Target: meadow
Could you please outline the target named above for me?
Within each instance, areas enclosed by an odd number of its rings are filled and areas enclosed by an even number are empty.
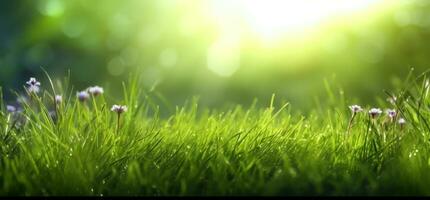
[[[415,75],[411,72],[404,80],[404,84],[395,91],[381,92],[377,105],[350,106],[357,104],[337,91],[326,92],[331,105],[317,105],[309,113],[301,114],[275,93],[265,107],[234,105],[218,108],[199,107],[198,98],[192,98],[182,106],[176,106],[168,116],[159,115],[163,105],[158,105],[150,92],[140,89],[138,77],[131,77],[129,81],[123,83],[123,96],[113,98],[108,88],[94,87],[81,92],[75,89],[67,78],[40,83],[35,78],[24,84],[25,88],[15,93],[21,102],[13,106],[8,102],[1,102],[0,123],[0,195],[14,195],[23,196],[38,195],[49,196],[53,195],[130,196],[142,195],[155,196],[269,195],[430,195],[430,100],[427,74]],[[391,113],[385,113],[386,109],[393,109]]]

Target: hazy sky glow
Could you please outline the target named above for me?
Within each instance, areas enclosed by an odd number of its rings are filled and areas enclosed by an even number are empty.
[[[306,0],[302,1],[292,0],[210,0],[209,6],[210,14],[217,27],[218,37],[208,51],[208,68],[214,72],[222,76],[229,76],[233,74],[235,70],[239,68],[240,52],[240,47],[244,39],[257,38],[266,46],[278,43],[279,40],[291,37],[296,38],[301,38],[310,32],[317,32],[318,26],[327,22],[341,18],[350,17],[366,17],[370,9],[380,9],[384,0],[361,0],[357,1],[345,0]]]
[[[70,67],[75,80],[82,88],[97,74],[98,79],[112,82],[124,80],[131,71],[138,69],[142,71],[142,85],[170,95],[179,102],[195,94],[205,96],[207,102],[222,102],[228,97],[239,102],[257,97],[266,97],[276,93],[300,103],[311,93],[321,92],[321,79],[336,75],[339,82],[355,94],[369,97],[369,92],[374,92],[389,85],[389,81],[380,78],[381,74],[404,75],[411,66],[423,69],[428,65],[428,40],[430,32],[430,0],[209,0],[134,0],[122,1],[108,0],[101,2],[82,0],[38,0],[34,1],[10,1],[10,7],[18,9],[9,12],[6,6],[1,13],[4,30],[2,34],[4,55],[0,57],[0,83],[19,86],[23,80],[13,80],[13,75],[26,77],[30,74],[37,74],[41,65],[57,76],[63,76]],[[361,78],[366,73],[366,82]]]

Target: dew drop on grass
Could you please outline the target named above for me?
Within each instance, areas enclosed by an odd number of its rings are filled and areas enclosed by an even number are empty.
[[[106,182],[103,178],[102,183],[103,184],[107,183]]]
[[[94,191],[94,189],[92,187],[91,190],[92,194]]]
[[[187,145],[187,149],[191,149],[191,146],[189,145]]]

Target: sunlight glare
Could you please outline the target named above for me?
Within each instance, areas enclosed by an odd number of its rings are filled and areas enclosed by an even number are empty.
[[[289,32],[302,31],[306,29],[317,25],[332,17],[341,17],[344,15],[354,14],[352,13],[363,10],[381,1],[382,0],[333,0],[329,1],[325,0],[238,0],[243,8],[243,17],[252,30],[260,34],[264,37],[276,37]]]
[[[240,51],[241,41],[248,41],[246,37],[253,39],[254,35],[263,41],[264,46],[270,46],[277,43],[281,39],[287,36],[298,36],[294,39],[304,38],[307,33],[311,33],[318,28],[319,25],[332,20],[339,19],[356,14],[360,17],[366,16],[366,11],[373,6],[387,0],[209,0],[209,7],[210,15],[217,29],[217,35],[212,45],[208,50],[208,68],[215,73],[222,76],[230,76],[239,69]]]

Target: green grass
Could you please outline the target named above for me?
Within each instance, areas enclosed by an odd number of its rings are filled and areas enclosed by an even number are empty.
[[[330,100],[333,106],[319,107],[304,116],[295,112],[288,103],[280,103],[274,98],[263,108],[255,106],[245,108],[239,105],[222,109],[200,108],[196,99],[181,107],[177,107],[168,117],[160,117],[160,107],[154,103],[152,93],[146,93],[140,90],[137,79],[133,79],[124,85],[123,97],[111,98],[109,90],[102,96],[93,98],[85,104],[77,102],[75,93],[66,80],[56,82],[51,88],[44,84],[44,91],[30,100],[19,117],[29,118],[25,124],[16,121],[17,116],[6,112],[3,101],[0,116],[0,142],[1,146],[0,177],[0,195],[7,195],[148,195],[152,196],[167,195],[430,195],[430,117],[428,89],[424,84],[426,79],[424,75],[416,78],[408,77],[403,87],[392,93],[399,97],[395,107],[382,100],[378,105],[382,108],[396,108],[408,123],[403,130],[395,123],[388,123],[384,114],[373,123],[366,112],[358,113],[349,134],[347,128],[351,113],[347,106],[353,103],[329,92]],[[120,103],[129,106],[129,111],[121,116],[121,128],[117,131],[116,114],[110,111],[111,105]],[[64,94],[64,101],[57,109],[58,116],[53,121],[48,112],[54,108],[53,101],[54,89],[56,94]],[[381,94],[381,98],[385,98],[387,94]]]

